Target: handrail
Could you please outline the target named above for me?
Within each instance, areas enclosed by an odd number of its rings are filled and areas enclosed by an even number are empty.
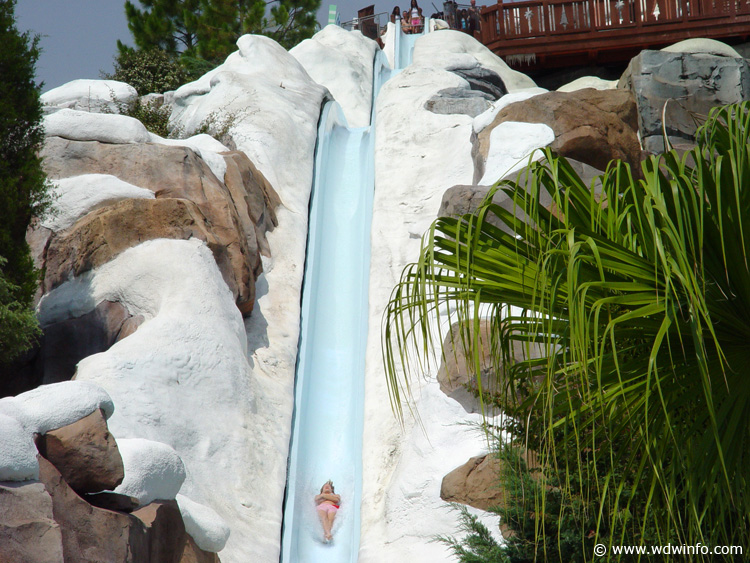
[[[481,8],[481,42],[500,55],[532,53],[584,52],[599,49],[616,49],[620,47],[664,43],[690,37],[725,37],[750,33],[750,0],[525,0],[517,2],[505,2],[499,0],[497,4]]]

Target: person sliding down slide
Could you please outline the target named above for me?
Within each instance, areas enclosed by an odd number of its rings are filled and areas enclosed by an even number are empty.
[[[323,527],[324,535],[324,542],[328,543],[332,538],[331,532],[335,516],[340,507],[341,497],[335,493],[333,483],[329,480],[320,488],[320,494],[315,496],[316,508],[319,518]]]

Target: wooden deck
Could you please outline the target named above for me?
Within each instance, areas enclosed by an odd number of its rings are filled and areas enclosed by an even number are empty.
[[[501,0],[497,4],[482,9],[481,42],[516,68],[556,67],[626,61],[644,48],[656,48],[689,38],[706,37],[717,39],[738,38],[744,41],[750,36],[750,0],[534,0],[504,4]]]

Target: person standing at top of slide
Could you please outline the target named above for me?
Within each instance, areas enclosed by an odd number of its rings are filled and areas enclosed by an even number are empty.
[[[410,9],[408,15],[409,22],[411,25],[413,33],[417,33],[421,32],[422,22],[422,9],[418,5],[417,0],[411,0],[411,4]]]
[[[315,495],[316,509],[324,531],[324,540],[326,543],[332,540],[332,536],[331,531],[336,514],[340,507],[341,499],[340,495],[335,494],[333,483],[329,480],[321,487],[319,495]]]

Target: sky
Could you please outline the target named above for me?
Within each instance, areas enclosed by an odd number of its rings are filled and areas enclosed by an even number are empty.
[[[100,71],[113,72],[113,61],[117,51],[116,43],[118,38],[127,44],[133,44],[124,13],[124,0],[17,0],[16,12],[18,29],[22,31],[30,31],[41,36],[42,53],[37,64],[37,79],[44,82],[43,92],[78,78],[101,78]],[[371,4],[372,0],[323,0],[318,15],[318,21],[323,25],[327,24],[329,3],[337,3],[342,23],[352,20],[358,9]],[[375,12],[390,12],[397,0],[377,0]],[[419,1],[427,15],[434,11],[429,0]],[[408,0],[398,0],[402,7],[408,4]],[[434,5],[443,5],[441,0]]]

